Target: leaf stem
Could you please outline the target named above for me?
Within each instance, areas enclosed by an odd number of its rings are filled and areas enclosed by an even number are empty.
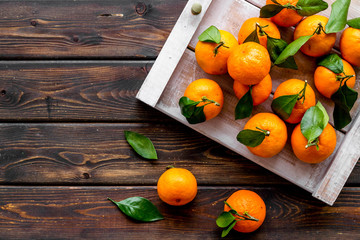
[[[312,146],[316,146],[317,150],[319,149],[318,142],[319,144],[319,137],[316,138],[316,139],[311,142],[307,142],[309,143],[305,146],[306,149]]]
[[[239,214],[236,210],[232,208],[230,204],[228,204],[225,200],[224,202],[231,210],[235,212],[234,214],[239,217],[243,218],[244,219],[237,218],[237,221],[244,220],[259,221],[259,219],[253,217],[246,211],[245,210],[244,215]]]
[[[221,41],[214,49],[213,51],[214,53],[214,57],[217,55],[218,51],[219,48],[222,47],[229,48],[229,47],[224,45],[225,43]]]
[[[319,34],[317,35],[321,34],[321,31],[325,33],[326,35],[326,33],[323,27],[321,22],[319,22],[318,25],[318,27],[317,27],[312,35],[312,36],[316,34]]]
[[[213,103],[217,106],[221,106],[219,105],[221,104],[213,100],[208,99],[206,96],[204,96],[201,98],[202,102],[203,102],[207,103],[203,106],[205,106],[209,104]]]
[[[258,127],[255,128],[257,129],[264,133],[266,135],[264,136],[269,136],[270,135],[270,131],[269,130],[265,130]]]
[[[308,84],[307,80],[305,80],[304,88],[298,93],[299,97],[296,99],[299,100],[303,99],[302,104],[304,104],[305,98],[306,88]]]

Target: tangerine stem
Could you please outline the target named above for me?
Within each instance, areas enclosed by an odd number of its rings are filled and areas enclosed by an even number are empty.
[[[216,56],[218,52],[218,49],[221,47],[229,48],[229,47],[224,45],[225,43],[221,41],[216,47],[215,46],[213,53],[214,51],[214,56]]]
[[[308,83],[306,79],[305,82],[304,87],[298,94],[299,96],[297,100],[299,100],[303,99],[302,104],[304,104],[305,98],[306,88]]]
[[[269,136],[270,135],[270,131],[269,130],[265,130],[258,127],[255,128],[257,129],[264,133],[266,135],[264,136]]]
[[[204,96],[201,98],[202,102],[205,102],[208,103],[203,106],[213,103],[217,106],[219,106],[221,105],[217,102],[213,100],[208,99],[206,96]]]
[[[307,142],[309,143],[305,146],[305,150],[306,149],[312,146],[316,146],[318,151],[319,145],[318,147],[319,139],[319,138],[317,138],[311,142]]]
[[[244,215],[239,214],[236,210],[232,208],[230,204],[225,201],[224,202],[229,208],[235,212],[234,214],[237,216],[244,218],[244,219],[237,218],[237,221],[244,220],[258,221],[260,220],[253,217],[246,211],[245,211]]]

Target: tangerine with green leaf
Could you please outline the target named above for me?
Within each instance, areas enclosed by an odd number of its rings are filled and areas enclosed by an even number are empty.
[[[280,39],[281,36],[279,31],[277,27],[274,23],[267,19],[263,18],[254,17],[246,20],[242,25],[239,31],[238,36],[238,40],[239,44],[242,44],[245,40],[253,31],[257,30],[258,40],[259,38],[259,43],[266,48],[267,48],[267,35],[268,35],[273,38]]]
[[[346,29],[345,29],[342,34],[340,40],[340,50],[343,58],[353,65],[359,67],[360,67],[360,29],[350,27]]]
[[[309,163],[320,163],[326,159],[332,154],[335,149],[336,145],[336,133],[333,127],[329,124],[326,125],[321,134],[316,141],[318,142],[313,145],[309,146],[308,140],[304,136],[301,131],[300,123],[298,124],[293,131],[291,138],[291,143],[293,151],[297,158],[304,162]]]
[[[285,8],[282,10],[277,14],[275,16],[271,17],[271,21],[275,23],[277,25],[283,27],[289,27],[294,26],[301,21],[303,17],[299,15],[297,11],[292,9]],[[289,4],[294,5],[295,7],[298,1],[299,0],[278,0],[276,1],[282,5]],[[266,4],[274,4],[274,2],[270,0],[266,0]]]
[[[328,18],[323,16],[317,15],[313,15],[308,17],[307,17],[298,24],[294,32],[294,40],[295,40],[303,36],[313,35],[300,49],[303,53],[309,56],[315,57],[319,57],[328,54],[334,46],[336,39],[336,33],[332,33],[328,34],[325,33],[325,27],[328,21]]]
[[[307,81],[303,81],[298,79],[290,79],[281,83],[277,88],[274,94],[274,100],[280,97],[287,96],[294,96],[296,100],[296,103],[294,99],[295,106],[294,104],[290,115],[288,118],[284,118],[285,121],[292,124],[300,122],[303,116],[308,109],[316,104],[316,98],[315,93],[309,84],[307,84]]]
[[[195,48],[195,57],[199,65],[206,73],[211,74],[218,75],[227,73],[227,61],[230,54],[233,50],[238,44],[236,38],[230,33],[224,30],[218,30],[220,35],[220,40],[217,42],[206,40],[208,41],[198,41]]]
[[[258,113],[249,119],[245,125],[244,130],[240,131],[237,137],[238,141],[246,145],[250,152],[251,152],[255,155],[266,158],[272,157],[279,153],[284,147],[286,143],[287,139],[287,128],[283,120],[282,120],[276,115],[272,113]]]
[[[253,85],[257,84],[262,80],[269,74],[271,66],[271,62],[269,54],[266,48],[259,44],[254,42],[246,42],[235,47],[233,51],[230,55],[227,62],[228,66],[228,72],[231,77],[236,81],[238,81],[242,84],[247,85]]]
[[[258,229],[263,223],[265,219],[266,215],[266,206],[262,198],[256,193],[252,191],[248,190],[238,190],[231,195],[226,201],[226,203],[224,207],[224,211],[229,211],[232,209],[238,213],[233,215],[243,220],[237,221],[233,228],[235,230],[239,232],[245,233],[249,233],[254,231]],[[246,217],[240,217],[239,215],[244,216]]]
[[[251,96],[253,101],[253,105],[256,106],[262,103],[267,100],[271,93],[272,87],[272,82],[270,74],[267,74],[265,78],[258,83],[258,84],[251,86],[252,90],[251,91]],[[234,81],[233,88],[235,94],[238,99],[240,99],[250,90],[250,86],[248,85],[241,84],[240,82],[236,81]]]
[[[186,89],[184,93],[184,97],[189,99],[185,104],[180,104],[183,115],[188,119],[195,119],[195,121],[189,123],[197,123],[214,118],[221,112],[223,106],[224,98],[222,90],[218,83],[212,80],[202,78],[204,79],[198,79],[189,84]],[[190,116],[185,114],[190,112]],[[202,120],[197,122],[196,120]],[[180,101],[184,98],[181,98],[180,100]]]
[[[176,168],[172,167],[164,172],[160,177],[157,183],[157,191],[159,196],[161,200],[170,205],[175,206],[179,206],[184,205],[192,201],[195,197],[197,193],[197,182],[195,177],[189,170],[182,168]]]
[[[348,87],[353,88],[355,85],[356,79],[355,72],[352,66],[345,60],[341,59],[343,66],[343,73],[335,73],[331,70],[323,66],[318,66],[315,71],[314,76],[314,82],[317,89],[324,97],[330,98],[338,90],[340,86],[343,86],[346,81]]]

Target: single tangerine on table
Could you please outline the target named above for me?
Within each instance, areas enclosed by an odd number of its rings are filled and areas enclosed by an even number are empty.
[[[360,67],[360,29],[350,27],[346,29],[345,29],[341,36],[340,41],[340,50],[343,58],[355,66]]]
[[[335,149],[336,145],[336,133],[333,127],[329,124],[325,127],[318,139],[318,151],[316,145],[307,147],[308,141],[302,134],[300,124],[298,124],[293,131],[291,138],[291,143],[293,151],[297,158],[304,162],[311,163],[318,163],[326,159],[332,154]]]
[[[352,66],[346,61],[342,59],[344,72],[345,73],[337,74],[333,72],[327,68],[322,66],[318,66],[314,74],[314,82],[317,89],[322,95],[328,98],[332,98],[330,97],[339,89],[340,85],[344,85],[345,81],[340,81],[339,77],[345,77],[345,75],[349,75],[347,76],[353,75],[353,77],[349,78],[346,82],[347,86],[351,88],[355,86],[356,79],[355,74],[355,72]]]
[[[238,40],[239,44],[242,44],[249,35],[257,28],[258,36],[260,44],[266,48],[267,48],[267,36],[265,35],[260,35],[259,32],[259,28],[256,27],[257,22],[270,37],[279,39],[281,36],[279,31],[277,27],[274,23],[267,19],[263,18],[254,17],[246,20],[242,25],[239,31],[238,36]]]
[[[259,44],[254,42],[246,42],[234,48],[228,59],[228,70],[229,74],[235,81],[239,81],[241,84],[248,85],[253,85],[257,84],[262,80],[269,74],[271,66],[271,62],[269,54],[266,48]]]
[[[267,158],[271,157],[279,153],[284,147],[286,143],[287,139],[287,128],[283,120],[282,120],[276,115],[272,113],[258,113],[249,119],[247,123],[245,124],[244,129],[256,130],[257,132],[259,129],[270,132],[265,138],[261,144],[255,147],[251,147],[247,146],[250,152],[251,152],[255,155],[262,157]]]
[[[266,206],[262,198],[256,193],[252,191],[248,190],[238,190],[231,195],[226,201],[230,206],[240,214],[244,215],[248,214],[254,218],[258,219],[258,221],[245,220],[237,221],[237,222],[233,229],[239,232],[246,233],[252,232],[258,229],[263,223],[265,219],[266,215]],[[224,207],[224,211],[230,211],[230,207],[226,205]]]
[[[316,104],[316,98],[315,93],[311,86],[307,84],[305,88],[305,93],[301,99],[298,99],[293,109],[289,118],[284,120],[286,121],[286,122],[294,124],[295,123],[299,123],[307,110],[308,109]],[[297,94],[304,89],[305,83],[304,81],[297,79],[290,79],[281,83],[277,88],[274,94],[274,99],[275,99],[281,96],[288,95],[293,95]]]
[[[217,104],[205,102],[199,103],[197,106],[199,107],[205,105],[203,110],[207,121],[217,116],[221,112],[223,105],[224,101],[224,97],[221,88],[215,81],[208,79],[197,79],[188,85],[185,91],[184,96],[189,98],[190,100],[197,101],[201,101],[205,96],[209,100],[216,102]]]
[[[303,17],[302,16],[298,14],[296,10],[288,9],[284,8],[286,9],[281,10],[279,13],[272,17],[271,16],[271,21],[275,23],[277,25],[283,27],[290,27],[295,25],[301,21]],[[276,1],[282,5],[284,5],[288,3],[294,6],[297,4],[298,0],[278,0]],[[270,0],[266,0],[266,4],[275,4]]]
[[[330,52],[334,45],[336,40],[336,33],[325,34],[324,30],[326,25],[328,21],[328,18],[323,16],[317,15],[313,15],[306,18],[299,23],[296,28],[294,32],[294,40],[295,40],[302,36],[312,35],[316,31],[320,23],[322,28],[316,32],[300,49],[303,53],[309,56],[315,57],[319,57],[324,55]]]
[[[195,197],[197,193],[197,182],[195,177],[189,170],[182,168],[170,168],[163,173],[160,177],[157,183],[157,191],[160,199],[170,205],[175,206],[179,206],[184,205],[192,201]]]
[[[232,34],[228,32],[223,30],[219,30],[221,39],[219,44],[215,43],[198,41],[198,42],[195,48],[195,56],[197,61],[199,65],[206,73],[211,74],[218,75],[227,73],[227,60],[234,47],[238,45],[236,38]]]
[[[252,90],[251,94],[254,106],[258,105],[262,103],[267,100],[271,93],[272,87],[272,81],[270,76],[268,73],[264,79],[257,84],[252,86]],[[242,84],[238,81],[234,81],[233,88],[234,92],[238,99],[240,99],[249,91],[250,87],[247,85]]]

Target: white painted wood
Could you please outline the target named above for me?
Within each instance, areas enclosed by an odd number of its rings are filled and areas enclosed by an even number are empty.
[[[144,82],[136,97],[151,106],[155,106],[161,94],[179,61],[189,42],[212,1],[213,0],[189,0],[179,18],[158,56],[157,60],[152,67],[152,68]],[[194,16],[191,12],[191,8],[194,3],[200,3],[202,6],[202,10],[200,14]]]
[[[237,142],[236,136],[243,127],[248,119],[234,121],[234,110],[238,99],[233,95],[232,85],[233,81],[229,75],[216,76],[207,74],[200,69],[195,59],[194,52],[184,49],[189,42],[189,48],[194,48],[199,34],[211,25],[215,25],[219,28],[233,33],[236,37],[241,25],[247,18],[258,16],[259,8],[243,0],[214,0],[209,4],[205,15],[199,24],[199,19],[193,20],[190,24],[198,23],[198,29],[191,24],[191,37],[184,31],[186,20],[181,20],[184,14],[192,18],[194,17],[185,10],[180,17],[182,24],[176,24],[169,38],[176,36],[180,38],[187,37],[187,41],[177,40],[176,44],[183,45],[178,53],[179,46],[175,46],[174,39],[168,44],[168,40],[138,94],[139,99],[208,137],[214,140],[310,192],[316,197],[329,204],[334,202],[359,157],[360,149],[359,145],[360,139],[360,117],[357,118],[354,124],[344,129],[346,142],[350,142],[356,149],[349,150],[348,143],[343,143],[344,136],[342,132],[337,131],[337,146],[332,156],[318,164],[311,164],[303,163],[294,156],[289,141],[283,151],[272,158],[267,159],[255,156],[243,145]],[[217,81],[224,91],[225,103],[222,111],[219,116],[209,121],[199,124],[189,125],[186,120],[181,114],[178,102],[188,84],[199,78],[209,78]],[[318,98],[326,107],[331,117],[334,104],[320,95],[315,89],[313,82],[313,74],[316,66],[315,59],[298,53],[295,57],[299,67],[298,71],[291,70],[274,67],[270,73],[273,80],[273,92],[283,80],[291,78],[307,79],[316,92]],[[271,112],[271,98],[264,103],[255,107],[253,114],[260,112]],[[289,42],[292,38],[293,28],[281,29],[282,37]],[[352,112],[353,117],[360,109],[360,99],[357,100]],[[360,72],[357,68],[357,83],[355,88],[360,94]],[[289,139],[293,126],[289,126]],[[250,0],[258,4],[260,1]]]
[[[355,166],[360,156],[360,114],[358,114],[357,118],[353,120],[350,129],[345,136],[339,149],[334,157],[334,159],[329,169],[323,179],[320,183],[316,190],[313,194],[313,196],[331,205],[334,203],[338,195],[342,189],[349,176],[351,172]]]

